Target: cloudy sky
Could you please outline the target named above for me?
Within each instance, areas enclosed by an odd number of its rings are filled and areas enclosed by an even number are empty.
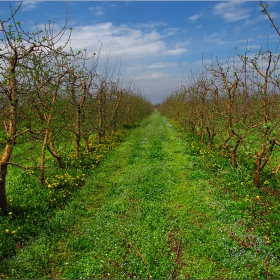
[[[67,13],[68,17],[68,27],[74,28],[71,38],[71,46],[75,49],[86,49],[90,52],[97,52],[101,49],[101,54],[98,72],[103,70],[106,57],[110,57],[109,62],[113,65],[120,65],[121,78],[124,86],[131,80],[152,103],[160,103],[176,88],[185,83],[190,71],[196,72],[203,70],[202,61],[202,54],[206,63],[210,63],[212,57],[221,61],[244,53],[246,49],[250,49],[252,54],[258,52],[261,47],[275,51],[276,47],[279,42],[279,37],[267,18],[262,13],[257,1],[248,1],[244,2],[236,1],[226,2],[216,1],[100,1],[24,1],[15,21],[21,21],[24,30],[32,30],[36,24],[41,25],[50,21],[55,23],[56,28],[63,25]],[[278,26],[280,26],[280,2],[269,2],[269,10]],[[0,1],[0,19],[5,20],[10,14],[8,1]],[[16,6],[17,2],[11,2],[12,7]]]

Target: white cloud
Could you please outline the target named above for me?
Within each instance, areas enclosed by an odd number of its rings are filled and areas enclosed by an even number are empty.
[[[147,66],[148,69],[160,68],[164,68],[175,67],[179,64],[177,63],[172,63],[158,62],[159,63],[154,63],[150,65]]]
[[[155,104],[159,102],[162,102],[173,90],[175,88],[179,85],[184,81],[183,75],[181,74],[168,74],[160,72],[155,72],[151,74],[145,74],[141,76],[138,76],[134,78],[136,85],[141,85],[141,92],[148,97],[151,102]]]
[[[186,47],[191,45],[191,41],[189,40],[187,41],[180,41],[175,43],[175,47],[179,48],[182,47]]]
[[[103,7],[98,6],[96,7],[90,7],[89,10],[93,12],[95,16],[102,16],[104,13],[103,9],[101,8]]]
[[[228,39],[228,35],[223,32],[217,32],[207,35],[204,36],[204,41],[213,45],[219,46],[224,45],[233,45],[233,49],[237,46],[243,45],[246,46],[246,43],[250,41],[251,39],[249,38],[236,40],[233,38]]]
[[[39,1],[29,0],[25,0],[27,1],[23,1],[22,4],[22,11],[29,11],[37,8],[37,6],[35,5],[37,5]]]
[[[167,24],[163,22],[149,22],[147,23],[142,23],[134,25],[131,26],[134,28],[141,29],[154,30],[159,27],[166,26]]]
[[[250,10],[243,8],[241,3],[237,1],[230,1],[228,2],[222,2],[215,5],[213,9],[214,14],[216,14],[220,16],[227,22],[233,22],[249,18],[250,16]]]
[[[178,32],[182,33],[182,29],[181,31],[180,28],[168,28],[164,31],[164,35],[162,36],[167,37],[173,35],[178,34]]]
[[[167,50],[166,53],[168,55],[178,55],[186,52],[188,50],[185,48],[175,48],[177,49]]]
[[[178,66],[178,63],[164,62],[154,62],[156,63],[148,64],[134,64],[130,66],[127,68],[129,71],[133,71],[137,72],[142,71],[149,69],[167,68],[174,67]]]
[[[188,18],[189,20],[194,22],[203,15],[198,14],[194,14],[196,15],[193,15]]]
[[[138,75],[133,78],[135,80],[148,80],[161,79],[165,78],[169,76],[167,73],[161,72],[154,72],[152,73],[145,73]]]
[[[205,41],[211,43],[213,43],[217,45],[221,45],[227,43],[227,42],[222,39],[221,38],[223,37],[221,33],[217,32],[214,33],[209,35],[205,35],[204,38]]]
[[[187,51],[187,49],[175,43],[169,47],[164,40],[164,36],[158,32],[153,30],[151,31],[145,31],[136,28],[132,28],[127,25],[122,25],[118,26],[114,25],[110,22],[93,25],[81,26],[74,28],[71,38],[71,45],[73,49],[87,49],[91,52],[99,51],[102,42],[102,53],[106,53],[110,52],[110,55],[114,57],[132,57],[134,58],[154,56],[177,55],[181,54]]]

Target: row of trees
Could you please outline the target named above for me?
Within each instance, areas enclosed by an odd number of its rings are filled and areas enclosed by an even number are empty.
[[[110,71],[109,58],[101,75],[96,72],[100,53],[88,54],[86,50],[75,52],[69,46],[72,30],[66,28],[67,21],[62,29],[55,35],[53,26],[49,23],[44,26],[44,30],[37,30],[33,32],[25,32],[20,22],[16,22],[15,16],[20,6],[12,14],[9,19],[0,21],[2,35],[0,42],[0,144],[2,150],[0,166],[0,209],[5,210],[7,206],[5,183],[8,165],[12,164],[24,168],[18,154],[13,153],[18,142],[32,148],[23,156],[34,163],[32,168],[39,168],[39,183],[44,185],[46,153],[54,157],[60,169],[64,167],[61,151],[67,145],[72,145],[76,159],[80,157],[81,143],[89,151],[89,138],[93,135],[97,135],[97,143],[99,143],[108,135],[124,126],[138,121],[152,111],[152,106],[144,96],[131,83],[123,87],[119,77],[113,82],[114,70]],[[35,152],[34,147],[40,145],[39,154]]]
[[[237,167],[238,158],[241,162],[245,158],[253,165],[253,182],[255,186],[259,187],[261,183],[261,173],[268,166],[271,173],[276,174],[280,168],[279,155],[276,151],[280,143],[280,98],[279,91],[280,87],[279,62],[280,56],[277,50],[273,53],[269,50],[261,50],[252,56],[248,50],[242,55],[238,54],[237,58],[220,63],[217,59],[207,66],[203,63],[204,71],[200,73],[191,73],[187,83],[174,91],[163,103],[160,108],[161,112],[177,121],[190,132],[199,136],[202,143],[207,142],[211,150],[215,145],[221,149],[221,154],[230,156],[232,167]],[[260,2],[263,12],[268,16],[279,35],[279,31],[267,10],[267,6]]]
[[[279,108],[280,104],[279,87],[279,74],[277,66],[280,56],[269,51],[262,51],[250,58],[248,54],[239,57],[238,61],[228,61],[222,65],[217,61],[212,63],[209,67],[205,66],[205,72],[197,74],[190,74],[188,85],[184,85],[174,91],[163,103],[160,108],[161,112],[177,121],[190,132],[199,136],[202,143],[208,142],[210,150],[214,148],[214,142],[221,150],[222,155],[230,155],[231,165],[236,168],[240,149],[242,149],[241,157],[247,156],[249,161],[254,163],[253,181],[255,186],[260,186],[261,172],[269,162],[273,173],[277,173],[279,169],[279,161],[277,166],[272,157],[276,147],[280,145],[280,121]]]

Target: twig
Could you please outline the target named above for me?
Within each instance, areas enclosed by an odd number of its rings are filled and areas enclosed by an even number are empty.
[[[273,17],[272,19],[270,12],[269,14],[267,10],[268,4],[263,4],[261,0],[259,6],[263,8],[262,13],[264,13],[269,19],[271,23],[273,28],[275,29],[279,36],[280,36],[280,32],[278,27],[276,26]]]
[[[179,239],[179,242],[177,246],[176,258],[176,262],[177,262],[179,257],[180,251],[181,242]]]
[[[25,167],[18,164],[17,164],[10,162],[6,162],[6,164],[12,165],[20,168],[25,170],[32,169],[35,167]]]

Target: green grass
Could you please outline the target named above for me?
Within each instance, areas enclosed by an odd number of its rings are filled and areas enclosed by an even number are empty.
[[[38,186],[38,171],[30,170],[23,170],[11,165],[6,179],[7,183],[8,212],[7,216],[0,215],[0,266],[2,265],[0,272],[0,277],[5,277],[6,262],[9,259],[15,254],[18,249],[22,249],[30,240],[43,233],[49,234],[54,228],[51,219],[56,211],[60,209],[64,209],[72,199],[75,192],[79,192],[80,187],[84,185],[86,175],[89,171],[89,167],[94,168],[102,161],[110,151],[124,139],[126,131],[117,131],[98,145],[93,145],[94,138],[90,145],[90,152],[85,154],[79,159],[75,159],[69,150],[67,154],[67,168],[63,169],[58,169],[49,155],[46,171],[46,184],[42,186]],[[29,144],[22,143],[16,147],[16,154],[24,154]],[[74,221],[70,216],[68,220],[65,224],[65,229]]]
[[[191,136],[182,134],[156,111],[127,135],[124,142],[113,150],[101,164],[90,172],[83,187],[73,192],[69,198],[55,210],[48,201],[47,193],[36,188],[31,176],[23,176],[24,184],[13,186],[13,190],[23,191],[14,202],[15,209],[21,203],[30,201],[34,211],[28,210],[30,217],[26,217],[21,210],[5,219],[5,225],[0,236],[9,238],[15,242],[9,242],[12,251],[16,247],[15,253],[6,258],[2,257],[0,272],[3,278],[167,278],[274,278],[280,277],[279,250],[279,190],[269,182],[260,189],[254,188],[246,172],[246,168],[240,167],[235,170],[231,168],[228,159],[222,158],[202,145]],[[26,235],[4,233],[5,226],[12,230],[18,226],[27,231]],[[16,235],[25,236],[26,242],[19,241]],[[22,190],[21,186],[30,184],[29,188]]]

